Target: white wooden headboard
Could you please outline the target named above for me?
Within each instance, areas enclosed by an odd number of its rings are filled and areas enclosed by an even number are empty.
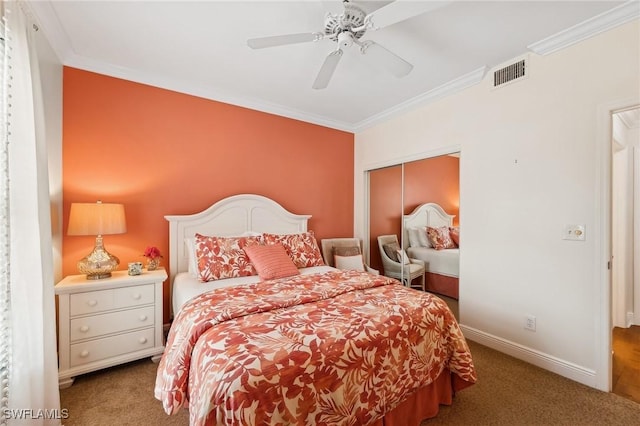
[[[439,204],[433,203],[426,203],[416,207],[412,213],[403,216],[403,229],[405,233],[403,240],[403,245],[406,249],[409,244],[409,239],[407,233],[408,228],[429,226],[431,227],[452,226],[455,215],[448,214]]]
[[[220,200],[202,212],[189,215],[168,215],[164,217],[169,223],[169,250],[170,286],[176,274],[180,272],[188,271],[188,257],[186,249],[185,238],[193,237],[197,233],[209,236],[239,236],[246,232],[264,232],[278,234],[289,234],[307,231],[307,223],[311,215],[297,215],[288,211],[275,201],[263,196],[251,194],[240,194]]]

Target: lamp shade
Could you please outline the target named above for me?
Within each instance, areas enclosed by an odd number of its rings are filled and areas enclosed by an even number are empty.
[[[99,201],[96,203],[72,203],[70,211],[69,222],[67,235],[100,235],[121,234],[126,232],[126,225],[124,208],[124,204],[104,203]]]

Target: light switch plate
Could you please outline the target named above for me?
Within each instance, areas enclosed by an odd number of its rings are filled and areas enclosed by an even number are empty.
[[[564,230],[563,237],[564,240],[569,240],[584,241],[586,236],[586,229],[585,225],[566,225]]]

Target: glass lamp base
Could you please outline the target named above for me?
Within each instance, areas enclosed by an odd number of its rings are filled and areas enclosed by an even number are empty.
[[[86,275],[87,280],[94,280],[107,278],[111,276],[111,273],[117,269],[119,264],[119,259],[106,251],[107,250],[103,248],[101,235],[96,240],[96,245],[91,253],[79,261],[78,261],[77,266],[80,273]]]

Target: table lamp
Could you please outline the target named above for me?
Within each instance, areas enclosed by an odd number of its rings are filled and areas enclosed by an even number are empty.
[[[76,263],[81,274],[85,274],[87,279],[96,280],[110,277],[112,271],[116,270],[119,264],[119,259],[108,252],[103,245],[103,235],[126,233],[126,226],[124,208],[123,204],[105,203],[99,201],[95,203],[72,203],[69,216],[68,235],[96,235],[95,247],[92,252]]]

